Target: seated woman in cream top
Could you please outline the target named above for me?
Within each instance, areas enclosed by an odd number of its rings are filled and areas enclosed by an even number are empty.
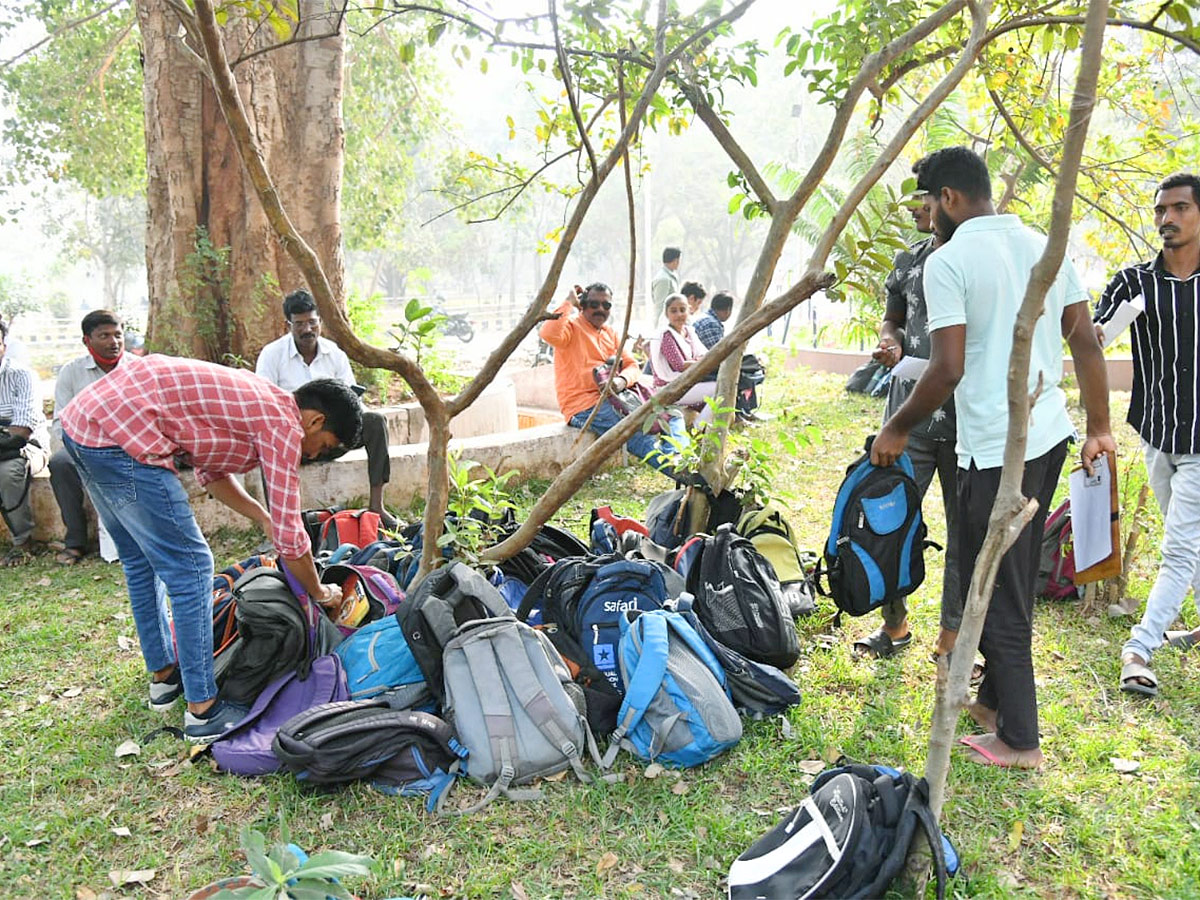
[[[682,294],[672,294],[665,300],[664,309],[668,324],[657,340],[651,344],[651,365],[656,390],[671,381],[701,358],[707,352],[687,322],[689,312],[687,300]],[[712,409],[704,400],[714,395],[716,385],[714,381],[705,381],[692,386],[676,403],[681,406],[690,406],[701,410],[699,420],[705,422],[712,421]]]

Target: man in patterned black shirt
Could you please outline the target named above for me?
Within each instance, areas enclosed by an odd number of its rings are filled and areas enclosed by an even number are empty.
[[[937,653],[948,653],[953,647],[962,616],[962,601],[959,571],[959,538],[956,478],[956,422],[953,396],[911,432],[907,446],[922,499],[927,492],[936,470],[941,487],[947,530],[941,606],[941,629],[936,646]],[[885,314],[873,358],[890,369],[906,356],[928,360],[931,351],[923,283],[924,263],[942,242],[934,231],[933,214],[937,196],[926,194],[911,212],[917,231],[931,236],[898,253],[885,283],[887,297]],[[882,606],[883,626],[853,643],[855,655],[879,658],[890,656],[912,643],[904,597]],[[914,388],[915,380],[892,377],[884,417],[885,422],[899,409]]]
[[[1175,174],[1162,181],[1155,196],[1154,220],[1162,240],[1162,250],[1155,259],[1123,269],[1112,278],[1099,303],[1094,317],[1101,333],[1124,304],[1145,308],[1132,323],[1134,380],[1127,420],[1141,435],[1148,478],[1165,519],[1160,569],[1147,600],[1145,613],[1122,649],[1121,690],[1150,697],[1158,694],[1157,676],[1147,667],[1153,653],[1166,639],[1171,645],[1184,650],[1200,642],[1200,631],[1165,632],[1178,615],[1190,585],[1200,605],[1200,389],[1200,177],[1194,174]]]

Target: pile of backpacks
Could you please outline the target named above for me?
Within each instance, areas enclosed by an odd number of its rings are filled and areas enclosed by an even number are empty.
[[[500,796],[521,800],[538,796],[534,781],[569,770],[586,783],[612,767],[621,749],[643,761],[678,767],[698,766],[738,743],[744,717],[775,716],[800,701],[800,691],[785,671],[801,652],[793,614],[812,610],[812,589],[789,527],[777,510],[714,502],[708,522],[712,533],[686,535],[691,492],[678,490],[656,498],[645,523],[617,515],[609,507],[593,511],[589,544],[552,525],[543,526],[529,547],[493,568],[472,568],[444,549],[445,564],[416,582],[423,537],[420,522],[385,535],[375,514],[362,510],[315,510],[304,513],[322,582],[342,587],[343,603],[330,613],[310,600],[286,570],[265,557],[251,557],[214,578],[214,665],[222,697],[250,707],[246,718],[210,746],[218,769],[247,776],[289,771],[303,784],[327,788],[362,780],[390,794],[425,796],[428,808],[442,810],[451,786],[463,776],[487,788],[480,801],[458,813],[473,812]],[[518,527],[511,514],[496,525],[503,534]]]

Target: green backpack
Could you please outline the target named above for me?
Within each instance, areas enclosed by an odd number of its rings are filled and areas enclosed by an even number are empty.
[[[815,599],[806,571],[801,554],[796,545],[792,529],[778,508],[773,505],[754,507],[743,512],[737,523],[737,532],[751,542],[761,555],[769,561],[774,569],[790,611],[795,618],[815,612]]]

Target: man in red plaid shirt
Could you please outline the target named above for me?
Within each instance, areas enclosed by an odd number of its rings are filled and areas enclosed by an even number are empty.
[[[192,741],[211,742],[246,712],[217,698],[212,659],[211,600],[213,561],[176,473],[177,461],[192,465],[199,484],[225,505],[259,524],[272,539],[287,570],[314,601],[324,604],[340,599],[332,587],[320,584],[301,517],[298,469],[301,457],[313,458],[340,445],[354,446],[361,432],[362,406],[351,388],[333,379],[313,380],[291,394],[249,372],[198,361],[155,355],[129,361],[77,395],[61,414],[64,445],[76,465],[103,522],[120,552],[143,656],[152,677],[149,702],[154,709],[168,709],[182,693],[187,702],[184,733]],[[271,513],[247,493],[236,475],[258,467],[263,471]],[[163,589],[169,597],[178,655],[172,645]]]

